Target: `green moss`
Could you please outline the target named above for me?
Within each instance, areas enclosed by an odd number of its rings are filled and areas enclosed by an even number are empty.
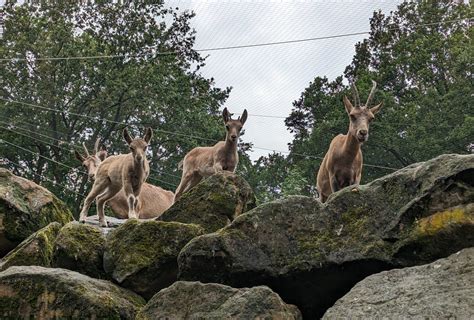
[[[58,222],[54,222],[41,229],[23,241],[16,249],[12,251],[1,260],[0,266],[0,270],[4,270],[11,266],[36,265],[50,267],[54,249],[54,243],[61,226]]]
[[[204,230],[197,225],[174,222],[150,221],[140,221],[132,219],[110,233],[107,238],[104,256],[104,267],[106,271],[112,278],[123,286],[141,294],[145,296],[150,296],[160,288],[176,280],[177,268],[177,257],[181,249],[193,238],[203,234]]]
[[[56,241],[52,265],[55,267],[67,268],[93,277],[102,279],[107,277],[103,268],[103,256],[105,245],[105,238],[101,232],[100,228],[76,222],[72,222],[64,226],[60,231]]]
[[[2,172],[0,176],[0,211],[3,215],[3,224],[7,238],[12,241],[21,241],[25,239],[34,232],[46,226],[51,222],[57,222],[64,224],[73,220],[72,214],[65,204],[51,193],[45,189],[28,180],[17,177],[9,173]]]

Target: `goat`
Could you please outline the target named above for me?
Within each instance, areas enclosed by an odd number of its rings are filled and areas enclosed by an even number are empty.
[[[139,219],[144,219],[155,218],[159,216],[173,204],[174,197],[174,193],[170,191],[162,189],[161,187],[152,185],[145,182],[142,187],[138,201],[137,211]],[[88,157],[84,157],[76,151],[76,157],[83,165],[87,170],[90,180],[93,181],[98,168],[101,162],[107,157],[107,150],[102,146],[102,150],[98,151],[99,139],[95,143],[95,155],[90,156],[84,144],[84,148]],[[107,202],[118,218],[128,218],[128,202],[123,189],[121,189],[119,193]]]
[[[95,177],[95,174],[100,163],[107,157],[107,153],[103,147],[99,150],[100,139],[97,139],[94,146],[94,154],[90,155],[88,150],[84,143],[82,145],[84,149],[86,157],[82,155],[75,149],[75,154],[76,158],[80,161],[87,170],[88,174],[88,178],[92,181]]]
[[[374,116],[383,107],[381,103],[369,109],[369,105],[375,92],[376,86],[376,82],[372,81],[373,85],[365,105],[360,105],[360,100],[356,86],[352,85],[355,108],[345,95],[343,101],[346,111],[350,119],[348,133],[345,135],[340,134],[333,139],[317,173],[317,189],[320,196],[321,202],[325,202],[330,194],[350,185],[359,184],[361,179],[363,159],[362,156],[361,145],[368,140],[369,124],[375,117]]]
[[[180,163],[183,171],[181,181],[175,192],[174,203],[181,197],[181,195],[189,190],[197,184],[204,178],[225,170],[235,172],[239,159],[237,151],[237,145],[241,130],[247,119],[247,110],[244,110],[242,116],[237,119],[232,119],[228,109],[224,108],[222,115],[226,130],[226,136],[225,141],[220,141],[211,147],[197,147],[188,152],[184,158]]]
[[[131,152],[127,154],[122,154],[108,157],[101,163],[96,172],[93,187],[84,201],[84,205],[80,213],[80,222],[85,222],[89,208],[93,200],[96,199],[97,212],[99,219],[99,225],[107,228],[107,224],[104,213],[104,206],[107,201],[112,198],[123,188],[128,204],[128,218],[137,218],[137,213],[138,199],[142,186],[149,174],[149,165],[146,156],[146,150],[152,137],[152,131],[150,127],[146,129],[144,138],[138,138],[132,139],[129,134],[126,128],[123,131],[123,136],[129,147]]]

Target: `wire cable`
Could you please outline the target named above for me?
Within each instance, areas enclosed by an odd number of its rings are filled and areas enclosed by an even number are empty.
[[[48,181],[54,185],[58,185],[64,188],[64,190],[68,191],[77,195],[84,197],[86,197],[86,195],[71,189],[69,187],[59,184],[53,180],[52,180],[45,176],[43,176],[34,172],[30,170],[28,172],[40,178],[40,179]],[[19,164],[10,160],[11,159],[6,159],[8,163],[10,163],[22,169],[22,170],[26,170],[26,168]]]
[[[289,44],[308,42],[322,40],[355,36],[360,35],[370,34],[371,31],[362,31],[356,32],[339,34],[299,39],[280,41],[269,42],[228,46],[209,48],[202,48],[193,50],[197,52],[207,52],[229,50],[262,47]],[[85,56],[53,57],[39,57],[34,59],[37,61],[42,61],[46,60],[50,61],[65,60],[78,60],[101,59],[124,58],[134,58],[159,55],[172,55],[178,53],[174,51],[167,51],[165,52],[146,53],[136,54],[105,55]],[[433,26],[456,22],[465,21],[469,22],[474,18],[470,17],[468,18],[463,18],[415,25],[412,27]],[[25,61],[29,58],[1,58],[0,62],[13,61]],[[387,28],[387,31],[395,31],[398,29],[392,28]],[[144,49],[153,49],[152,47]]]
[[[287,151],[278,150],[264,147],[252,146],[252,148],[265,151],[269,151],[276,152],[284,154],[292,154],[297,155],[308,158],[312,158],[322,160],[323,158],[318,156],[302,154],[298,153],[294,153]],[[28,106],[30,107],[43,109],[54,112],[67,112],[50,108],[29,103],[22,102],[9,99],[0,98],[0,100],[7,101],[5,102],[15,103]],[[154,129],[157,131],[177,136],[191,137],[200,140],[206,141],[217,142],[213,139],[210,139],[202,137],[196,136],[170,131],[158,129]],[[76,115],[77,116],[92,119],[95,121],[104,121],[122,125],[126,126],[127,124],[120,122],[110,120],[76,113],[68,112],[68,114]],[[395,168],[369,164],[363,164],[363,166],[370,167],[378,168],[395,171],[399,169]]]

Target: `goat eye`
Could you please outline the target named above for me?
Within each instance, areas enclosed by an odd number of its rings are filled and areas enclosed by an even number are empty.
[[[350,115],[351,122],[352,121],[356,121],[356,117],[354,115]]]
[[[229,125],[227,125],[225,126],[228,131],[230,127],[229,126]]]

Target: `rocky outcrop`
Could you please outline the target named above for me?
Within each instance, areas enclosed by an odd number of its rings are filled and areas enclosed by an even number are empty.
[[[437,260],[431,264],[382,272],[368,277],[361,281],[342,298],[337,301],[335,305],[326,312],[323,319],[340,319],[345,317],[360,319],[380,319],[392,315],[402,319],[474,319],[474,248],[463,250],[444,259]]]
[[[36,266],[12,267],[0,273],[0,314],[2,318],[41,319],[71,318],[90,319],[135,319],[136,315],[145,302],[141,297],[127,290],[121,288],[107,281],[94,279],[76,272],[61,269],[47,268]]]
[[[256,200],[253,192],[249,184],[242,178],[232,173],[225,171],[203,180],[188,192],[183,195],[173,206],[166,211],[158,219],[162,221],[173,221],[185,223],[189,223],[201,225],[207,233],[215,231],[227,225],[237,216],[255,207]]]
[[[26,239],[12,251],[0,260],[0,272],[12,266],[27,266],[32,265],[50,267],[52,259],[55,239],[59,232],[61,226],[58,222],[54,222],[34,233]]]
[[[180,281],[161,291],[152,298],[137,316],[137,320],[154,319],[244,319],[302,319],[301,314],[295,306],[284,303],[280,297],[270,289],[264,286],[237,289],[218,284],[203,284],[199,282],[182,282]]]
[[[161,289],[171,285],[177,278],[178,267],[177,262],[177,257],[181,249],[193,238],[203,234],[203,229],[196,225],[173,222],[151,221],[139,221],[135,219],[128,221],[123,225],[110,232],[107,238],[104,256],[104,268],[108,275],[122,287],[130,289],[148,299]]]
[[[60,231],[55,241],[54,248],[54,253],[52,263],[53,267],[69,269],[96,278],[103,279],[107,278],[103,266],[103,257],[105,246],[105,238],[100,227],[96,227],[76,222],[71,222],[63,227]]]
[[[52,222],[56,222],[64,224],[73,220],[72,214],[63,202],[54,196],[51,192],[31,181],[14,175],[8,170],[0,168],[0,256],[3,256],[32,234]]]
[[[222,283],[237,287],[249,287],[262,284],[268,285],[288,303],[296,304],[307,318],[319,317],[356,283],[367,276],[390,268],[411,266],[428,263],[464,248],[474,246],[474,155],[444,155],[426,162],[414,164],[355,189],[350,187],[334,193],[324,205],[314,199],[298,196],[265,204],[237,217],[230,225],[214,233],[201,236],[191,241],[182,251],[179,256],[180,279]]]

